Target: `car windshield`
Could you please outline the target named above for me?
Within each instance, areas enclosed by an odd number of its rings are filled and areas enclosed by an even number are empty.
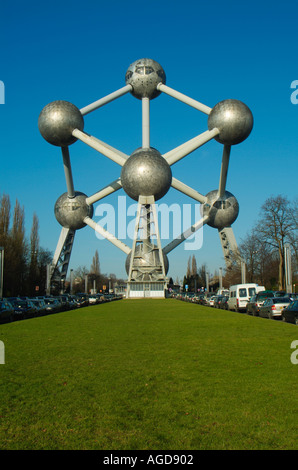
[[[274,304],[281,303],[289,303],[292,301],[288,298],[278,297],[280,298],[276,298],[273,300]]]

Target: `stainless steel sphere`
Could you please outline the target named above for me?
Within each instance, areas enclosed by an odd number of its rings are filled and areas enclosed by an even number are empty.
[[[62,147],[67,146],[75,142],[77,139],[72,136],[72,131],[77,128],[82,131],[84,127],[84,119],[79,109],[71,103],[66,101],[59,100],[50,103],[43,108],[39,116],[38,122],[38,126],[41,134],[45,140],[53,145]]]
[[[121,173],[121,180],[122,186],[127,195],[138,202],[139,195],[146,196],[154,196],[155,200],[162,198],[168,191],[171,185],[172,178],[172,174],[170,166],[161,154],[155,148],[141,148],[133,152],[123,166]]]
[[[126,84],[130,84],[133,88],[132,92],[131,90],[132,95],[139,99],[146,97],[150,99],[157,97],[160,93],[156,88],[159,83],[165,84],[166,80],[166,76],[164,71],[160,64],[153,60],[148,58],[144,58],[136,61],[131,64],[128,69],[126,73],[125,78]]]
[[[203,206],[203,216],[208,215],[209,217],[207,224],[212,227],[219,229],[226,227],[228,227],[237,219],[239,211],[239,205],[237,199],[229,191],[225,191],[224,195],[220,198],[218,196],[218,190],[213,190],[207,194],[207,202]]]
[[[144,251],[144,245],[140,244],[136,246],[135,254],[137,255],[137,259],[135,259],[135,265],[139,267],[148,267],[155,266],[159,265],[160,261],[159,256],[159,252],[156,245],[152,244],[155,249],[151,250],[145,253]],[[168,258],[163,252],[163,259],[165,271],[166,275],[169,268],[169,263]],[[132,252],[130,252],[126,259],[125,268],[128,275],[129,273],[131,254]]]
[[[249,108],[241,101],[233,99],[227,99],[216,104],[211,111],[208,118],[208,129],[218,128],[220,132],[215,138],[219,143],[230,145],[235,145],[245,140],[249,135],[253,126],[253,116]]]
[[[75,192],[75,198],[69,198],[67,192],[61,195],[56,202],[54,210],[56,218],[60,225],[66,228],[69,228],[74,230],[78,230],[86,225],[83,221],[86,216],[92,218],[93,214],[93,206],[88,205],[86,202],[86,194],[79,192]]]

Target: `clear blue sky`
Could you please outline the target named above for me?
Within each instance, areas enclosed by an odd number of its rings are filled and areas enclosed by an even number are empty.
[[[104,2],[99,0],[38,2],[30,1],[2,1],[0,25],[1,54],[0,79],[5,85],[5,104],[0,105],[0,146],[1,162],[0,193],[10,194],[12,205],[17,198],[25,209],[27,235],[29,236],[34,211],[40,220],[40,245],[54,252],[61,229],[55,218],[53,208],[57,199],[66,189],[60,149],[49,144],[41,137],[37,124],[39,113],[46,104],[57,99],[68,100],[80,108],[124,86],[126,70],[131,63],[142,57],[149,57],[160,63],[166,72],[167,85],[211,107],[223,99],[234,98],[246,102],[254,116],[254,128],[248,139],[232,148],[226,189],[237,197],[241,210],[233,228],[238,244],[255,223],[262,203],[272,195],[282,194],[293,200],[297,193],[298,105],[291,104],[291,82],[298,79],[297,1],[253,1],[248,2],[187,0],[115,1]],[[141,102],[129,94],[84,117],[85,131],[128,154],[141,145]],[[207,129],[207,116],[165,95],[151,101],[151,145],[164,153]],[[77,141],[70,149],[75,189],[91,195],[119,176],[121,167]],[[204,194],[218,187],[222,150],[221,144],[212,141],[171,167],[173,175]],[[91,228],[87,227],[77,232],[70,265],[74,269],[80,265],[90,267],[96,248],[99,253],[102,272],[125,276],[125,255],[106,241],[98,240]],[[203,233],[203,247],[197,251],[186,251],[182,245],[169,255],[170,267],[169,276],[181,278],[185,274],[188,256],[195,254],[198,264],[206,263],[211,273],[225,265],[217,231],[206,226]],[[172,188],[161,202],[186,204],[195,202]],[[120,191],[101,202],[113,204],[117,211],[117,198],[125,192]]]

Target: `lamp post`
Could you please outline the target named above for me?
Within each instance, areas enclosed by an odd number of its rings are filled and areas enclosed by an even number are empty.
[[[291,260],[291,250],[290,243],[289,245],[288,243],[284,245],[284,250],[285,270],[285,283],[286,291],[287,293],[291,293],[292,289],[292,279]]]
[[[246,264],[244,260],[242,258],[241,260],[241,280],[242,284],[245,284],[246,282]]]
[[[71,269],[70,272],[70,293],[72,296],[73,290],[73,269]]]

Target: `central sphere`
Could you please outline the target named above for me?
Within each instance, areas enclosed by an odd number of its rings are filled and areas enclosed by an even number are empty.
[[[131,91],[132,95],[139,99],[146,98],[152,99],[159,96],[160,92],[156,88],[159,83],[165,84],[166,80],[166,76],[164,71],[160,64],[155,61],[151,59],[144,58],[136,61],[130,65],[126,73],[125,77],[126,85],[130,84],[134,90]]]
[[[162,198],[168,191],[171,185],[172,178],[172,174],[170,166],[161,154],[155,148],[141,148],[132,153],[131,155],[122,167],[121,176],[121,180],[122,186],[127,195],[138,202],[139,196],[154,196],[155,200]]]

